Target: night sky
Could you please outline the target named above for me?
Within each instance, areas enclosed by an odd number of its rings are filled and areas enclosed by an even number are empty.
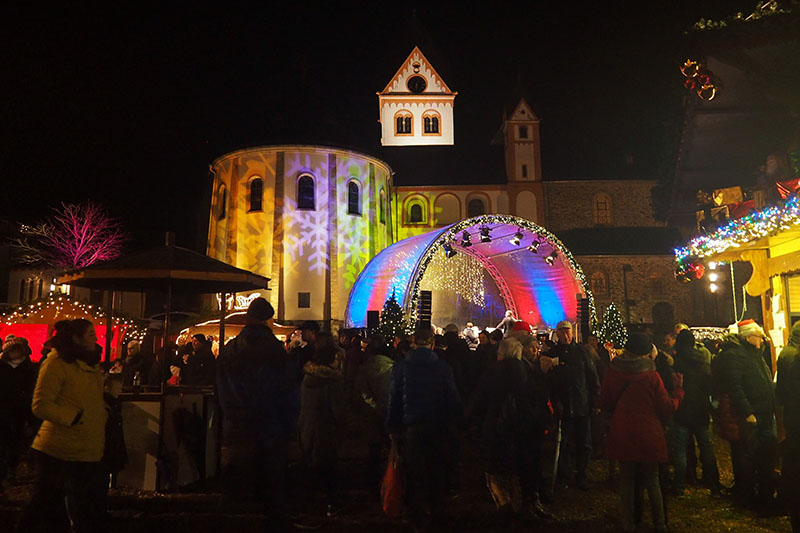
[[[664,164],[664,152],[681,119],[682,81],[678,68],[688,51],[684,34],[699,17],[719,19],[738,11],[751,12],[756,0],[630,2],[538,2],[430,5],[383,2],[347,3],[298,3],[292,7],[191,3],[127,3],[97,10],[79,6],[15,8],[4,13],[4,79],[1,153],[4,183],[0,219],[34,223],[60,202],[98,201],[108,207],[133,235],[132,249],[159,244],[165,230],[177,231],[177,244],[203,250],[211,183],[207,167],[213,159],[236,148],[273,143],[321,143],[354,148],[384,158],[396,172],[396,183],[487,183],[503,181],[502,149],[489,144],[521,87],[541,121],[544,178],[656,178]],[[456,147],[381,149],[376,92],[382,89],[416,44],[458,95],[455,101]]]

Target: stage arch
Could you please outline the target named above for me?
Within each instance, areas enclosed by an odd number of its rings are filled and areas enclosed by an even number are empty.
[[[587,280],[580,266],[569,251],[554,234],[531,221],[510,215],[490,214],[473,217],[420,235],[404,239],[384,249],[369,262],[356,280],[350,293],[346,311],[346,327],[367,327],[367,310],[382,310],[385,301],[394,293],[407,315],[415,319],[420,287],[427,269],[437,254],[451,255],[465,254],[479,261],[496,285],[507,309],[514,311],[516,317],[536,327],[554,327],[561,320],[577,321],[578,315],[578,298],[589,298],[590,315],[594,315],[594,304]],[[517,245],[515,237],[520,237]]]

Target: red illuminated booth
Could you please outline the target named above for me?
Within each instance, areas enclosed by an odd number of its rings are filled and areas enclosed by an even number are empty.
[[[10,335],[26,338],[32,351],[31,359],[36,362],[41,358],[41,352],[44,342],[52,336],[54,324],[61,320],[82,318],[90,321],[94,324],[99,346],[106,346],[106,314],[100,307],[87,304],[64,294],[53,293],[44,299],[20,306],[0,315],[0,336],[4,339]],[[112,319],[112,331],[110,360],[116,358],[121,352],[122,343],[128,338],[139,337],[141,332],[137,325],[132,320],[116,317]]]

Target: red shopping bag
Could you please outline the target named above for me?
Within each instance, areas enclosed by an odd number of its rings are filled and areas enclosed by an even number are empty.
[[[393,441],[392,444],[388,464],[381,485],[381,493],[382,509],[387,516],[394,518],[399,517],[403,509],[404,502],[405,484],[402,470],[400,466],[399,455],[397,451],[396,445]]]

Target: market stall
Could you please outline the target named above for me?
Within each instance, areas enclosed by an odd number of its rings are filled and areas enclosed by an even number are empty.
[[[773,359],[785,344],[793,323],[800,319],[800,203],[797,196],[791,196],[783,202],[763,208],[731,221],[706,235],[695,237],[684,247],[676,249],[676,273],[683,276],[692,273],[701,278],[706,266],[718,262],[746,261],[752,265],[753,272],[744,289],[751,296],[761,296],[764,327],[773,342]]]

